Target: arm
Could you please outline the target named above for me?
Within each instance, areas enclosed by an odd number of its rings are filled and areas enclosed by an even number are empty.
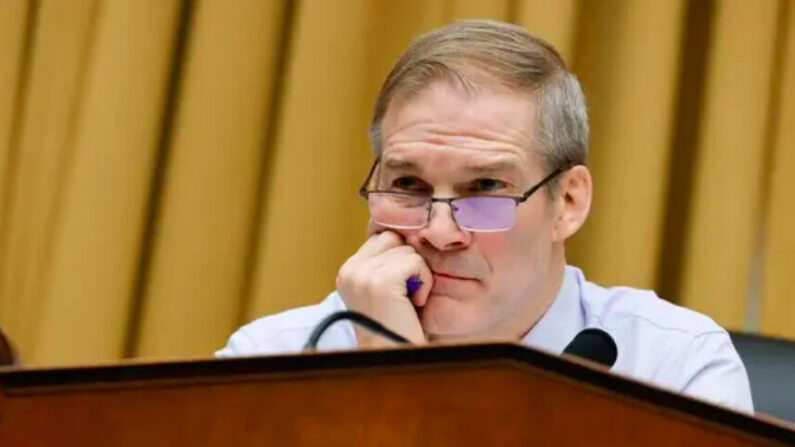
[[[725,331],[707,333],[695,338],[688,353],[683,366],[683,371],[685,383],[681,393],[697,398],[705,400],[737,410],[753,414],[753,406],[749,382],[746,370],[728,335]]]

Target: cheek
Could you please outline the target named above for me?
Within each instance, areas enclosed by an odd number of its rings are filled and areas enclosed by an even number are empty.
[[[484,233],[477,236],[477,242],[478,250],[488,263],[491,269],[493,276],[501,278],[509,274],[517,268],[523,268],[522,265],[526,263],[524,257],[527,253],[526,244],[519,235],[513,231],[502,233]]]
[[[510,275],[516,275],[524,278],[526,274],[516,272],[526,272],[538,263],[539,258],[543,258],[546,254],[545,245],[546,234],[551,230],[545,227],[541,219],[534,220],[528,216],[519,214],[514,229],[504,233],[483,233],[478,236],[477,241],[479,250],[488,261],[495,276]]]
[[[513,239],[508,233],[484,233],[475,236],[480,253],[493,265],[505,257],[510,254],[511,248],[510,246]]]

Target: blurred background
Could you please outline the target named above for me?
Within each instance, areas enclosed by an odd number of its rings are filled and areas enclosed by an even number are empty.
[[[338,266],[363,243],[367,207],[356,191],[372,160],[366,137],[374,98],[392,63],[415,36],[456,19],[489,17],[517,23],[555,44],[584,85],[591,113],[592,137],[589,162],[595,178],[595,202],[590,220],[570,244],[570,262],[583,268],[590,279],[605,284],[654,288],[664,298],[706,313],[726,327],[795,338],[795,7],[790,0],[296,0],[0,0],[0,327],[12,337],[27,365],[52,365],[209,355],[241,324],[268,313],[318,301],[333,289]]]

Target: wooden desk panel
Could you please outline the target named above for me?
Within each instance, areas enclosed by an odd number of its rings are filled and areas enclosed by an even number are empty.
[[[513,345],[480,345],[286,357],[260,358],[64,370],[0,373],[3,394],[0,401],[0,446],[125,446],[334,445],[435,446],[488,445],[565,445],[569,446],[664,445],[715,445],[726,446],[795,444],[795,433],[776,425],[632,382],[562,359]]]

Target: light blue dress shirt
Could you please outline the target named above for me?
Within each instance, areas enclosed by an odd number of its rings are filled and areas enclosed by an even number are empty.
[[[660,299],[653,292],[624,287],[604,288],[588,281],[578,268],[567,266],[559,294],[545,314],[519,343],[555,354],[560,354],[572,339],[585,328],[599,328],[610,334],[616,342],[619,354],[611,371],[674,391],[746,412],[753,412],[753,407],[746,370],[733,345],[727,332],[706,316]],[[226,347],[216,352],[217,357],[294,353],[301,351],[315,325],[331,313],[346,309],[341,296],[335,291],[319,304],[294,309],[261,318],[242,327],[231,336]],[[341,321],[330,327],[318,343],[319,350],[352,349],[357,347],[355,332],[350,321]]]

